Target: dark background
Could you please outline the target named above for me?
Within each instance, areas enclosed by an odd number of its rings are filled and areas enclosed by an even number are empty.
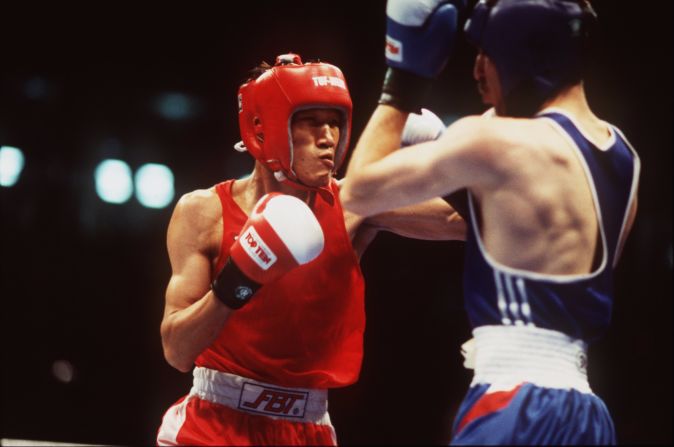
[[[0,30],[0,144],[22,148],[27,164],[17,185],[0,189],[0,284],[2,336],[1,437],[107,444],[152,444],[164,410],[189,389],[191,376],[175,371],[163,361],[159,334],[164,290],[170,274],[164,235],[173,205],[161,210],[144,209],[134,198],[122,205],[104,203],[94,194],[93,169],[105,157],[122,158],[134,169],[151,161],[173,168],[177,195],[246,173],[253,167],[252,159],[231,149],[238,136],[236,89],[250,67],[290,50],[339,65],[346,75],[355,105],[352,147],[376,103],[383,74],[384,0],[353,2],[310,2],[306,1],[223,3],[217,9],[206,2],[140,8],[111,2],[81,7],[28,5],[24,10],[4,10]],[[600,40],[585,86],[595,113],[620,127],[640,153],[642,164],[639,215],[618,269],[613,324],[604,338],[590,348],[590,377],[593,390],[604,399],[614,418],[620,443],[672,443],[672,241],[671,237],[672,149],[672,1],[626,2],[604,0],[593,2],[602,21]],[[361,260],[367,283],[367,327],[363,368],[359,384],[331,391],[330,412],[342,444],[439,444],[448,442],[450,423],[471,377],[462,366],[459,345],[470,336],[461,301],[462,243],[417,241],[381,233]],[[435,88],[429,107],[445,119],[483,111],[471,78],[473,51],[463,40]],[[164,92],[180,92],[194,99],[198,113],[185,121],[170,121],[154,113],[153,102]],[[75,368],[74,380],[63,384],[51,372],[56,360],[68,360]]]

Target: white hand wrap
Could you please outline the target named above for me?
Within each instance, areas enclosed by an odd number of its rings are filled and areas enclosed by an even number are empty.
[[[463,366],[467,369],[475,369],[475,340],[476,339],[472,338],[467,341],[461,345],[461,353],[464,358]]]

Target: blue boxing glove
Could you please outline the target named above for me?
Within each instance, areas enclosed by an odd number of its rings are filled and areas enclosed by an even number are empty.
[[[425,78],[435,78],[445,66],[453,48],[458,28],[458,21],[459,9],[463,8],[464,2],[448,2],[448,0],[387,0],[387,10],[386,59],[389,66],[407,71]]]
[[[387,11],[386,59],[389,67],[385,79],[379,103],[391,105],[407,112],[419,112],[434,79],[444,68],[453,48],[458,29],[458,18],[460,10],[466,5],[464,0],[387,0]]]

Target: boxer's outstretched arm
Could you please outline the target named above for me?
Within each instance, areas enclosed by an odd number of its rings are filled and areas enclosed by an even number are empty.
[[[411,205],[365,218],[348,211],[344,211],[345,224],[353,245],[356,254],[360,257],[379,231],[388,231],[409,238],[428,240],[465,240],[466,226],[464,219],[444,200],[440,198],[434,198],[418,204]],[[344,179],[339,182],[343,183]]]
[[[485,120],[479,117],[467,117],[457,121],[437,140],[419,144],[397,152],[390,146],[385,146],[387,139],[377,137],[386,131],[386,117],[396,113],[395,109],[385,109],[380,105],[363,133],[369,138],[362,138],[356,149],[369,153],[369,157],[362,157],[360,166],[348,174],[342,187],[340,196],[344,209],[363,217],[367,217],[446,195],[464,187],[486,187],[496,184],[503,175],[499,160],[503,158],[504,146],[508,144],[499,134],[501,123],[495,120]]]
[[[411,205],[374,215],[365,220],[365,224],[379,231],[389,231],[408,238],[431,240],[465,240],[466,230],[466,224],[463,218],[444,200],[440,198],[434,198],[421,203]]]
[[[466,230],[466,224],[462,217],[443,199],[437,198],[418,204],[412,205],[383,213],[364,219],[352,213],[345,211],[345,222],[351,238],[353,247],[359,259],[379,231],[388,231],[408,238],[428,240],[465,240]]]
[[[364,132],[351,159],[348,172],[352,173],[402,147],[406,147],[420,142],[436,140],[444,133],[445,127],[441,120],[433,113],[424,109],[421,114],[409,114],[387,106],[382,106],[376,110]],[[385,212],[368,218],[359,231],[363,232],[366,227],[369,233],[368,238],[360,237],[360,240],[371,240],[377,231],[389,231],[410,238],[433,240],[463,240],[465,236],[465,222],[457,212],[445,201],[439,198]],[[350,228],[349,222],[356,220],[360,222],[356,216],[346,212],[347,228]]]

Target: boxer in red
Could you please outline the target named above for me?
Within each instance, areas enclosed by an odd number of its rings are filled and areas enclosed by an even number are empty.
[[[464,223],[442,199],[376,216],[364,222],[344,214],[339,201],[339,185],[333,176],[347,153],[351,123],[352,103],[343,73],[328,63],[303,63],[297,54],[279,55],[274,66],[261,66],[239,90],[239,121],[242,139],[237,148],[248,151],[257,161],[250,177],[222,182],[211,188],[187,193],[177,204],[168,229],[167,244],[172,268],[161,331],[164,353],[168,363],[182,372],[194,371],[191,391],[167,410],[157,436],[158,445],[334,445],[338,442],[327,411],[327,389],[352,384],[358,379],[363,352],[364,314],[364,284],[358,257],[376,231],[383,229],[421,238],[448,239],[463,237]],[[428,125],[412,124],[408,134],[412,139],[421,140]],[[428,131],[433,139],[438,129]]]

